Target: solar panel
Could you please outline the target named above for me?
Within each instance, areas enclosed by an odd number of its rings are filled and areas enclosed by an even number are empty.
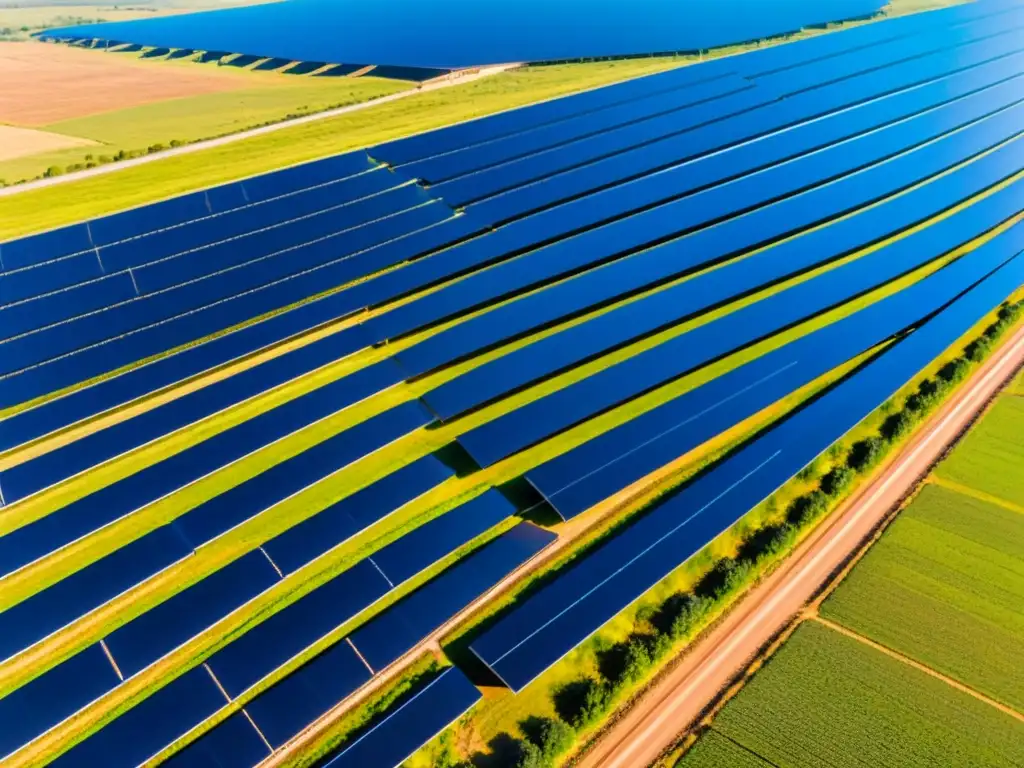
[[[354,741],[342,746],[341,752],[326,764],[324,768],[339,768],[371,766],[386,768],[398,766],[414,752],[464,714],[481,698],[481,694],[457,668],[448,668],[423,689],[419,691]]]
[[[88,250],[93,248],[88,225],[83,223],[26,237],[21,239],[0,244],[0,263],[5,271],[21,268],[34,263]]]
[[[591,271],[457,325],[395,355],[411,375],[421,375],[475,351],[510,340],[523,333],[645,289],[831,219],[895,193],[1017,134],[1024,107],[1015,106],[934,142],[836,180]],[[603,231],[598,229],[473,277],[366,323],[371,337],[390,337],[526,287],[579,268],[595,258],[609,258],[637,240],[636,231],[648,232],[643,215],[624,220],[619,227]],[[629,314],[631,319],[610,338],[627,339],[626,328],[644,326],[648,333],[660,325],[655,316],[627,305],[593,321],[600,325]],[[656,220],[663,217],[670,228],[681,216],[667,216],[673,208],[651,211]],[[570,332],[594,340],[588,323]],[[676,206],[684,212],[702,208],[684,199]],[[829,158],[811,156],[805,162],[827,164]],[[856,148],[839,146],[838,152],[855,156]],[[522,370],[515,380],[523,382],[532,371]],[[774,175],[768,170],[763,181],[774,183]],[[547,348],[559,343],[546,339]],[[580,360],[584,350],[578,349],[575,357]]]
[[[935,311],[1013,254],[1011,241],[1002,241],[997,246],[984,248],[922,280],[843,319],[766,354],[609,431],[527,472],[527,479],[565,519],[571,519],[742,421]]]
[[[107,768],[134,768],[158,753],[222,707],[227,702],[204,667],[198,667],[179,677],[61,755],[49,764],[61,768],[78,768],[101,765]]]
[[[304,264],[300,252],[286,252],[272,260],[253,263],[95,314],[7,343],[4,357],[0,358],[0,369],[8,372],[21,369],[36,362],[51,361],[59,373],[45,372],[50,381],[62,377],[72,383],[173,348],[310,297],[324,290],[324,282],[273,282],[315,265]],[[345,234],[346,246],[360,251],[386,239],[437,223],[447,216],[447,208],[438,204],[429,204],[403,213],[389,219],[369,224]],[[56,359],[59,355],[99,344],[86,359],[77,355]],[[331,243],[325,239],[316,245],[323,250]],[[340,258],[336,249],[323,258]]]
[[[0,719],[5,725],[0,731],[0,759],[14,752],[115,687],[121,681],[99,644],[90,646],[35,678],[30,682],[0,698]]]
[[[453,475],[452,471],[433,456],[427,456],[395,471],[373,484],[335,503],[263,544],[263,548],[282,572],[286,574],[292,573],[359,532],[378,522]]]
[[[251,768],[270,755],[270,751],[254,726],[243,712],[238,712],[216,726],[187,747],[160,764],[167,768]]]
[[[236,698],[279,667],[371,605],[392,588],[368,560],[359,562],[284,608],[257,624],[213,654],[207,663],[228,695]]]
[[[105,638],[105,642],[118,668],[125,677],[131,677],[212,626],[253,598],[278,582],[280,578],[265,555],[259,551],[253,551],[215,572],[123,625]]]
[[[171,257],[195,249],[206,248],[215,243],[294,220],[299,217],[313,215],[330,208],[345,205],[389,190],[404,181],[382,168],[334,183],[315,187],[282,197],[233,209],[225,213],[195,220],[174,228],[161,230],[140,237],[101,248],[100,255],[106,267],[111,270],[125,269]],[[397,197],[399,202],[417,198],[404,194]],[[361,215],[372,215],[372,210]]]
[[[327,477],[427,423],[432,420],[416,401],[400,405],[352,427],[255,476],[178,517],[174,524],[188,541],[197,548],[274,506],[310,487]]]
[[[371,678],[371,673],[348,644],[341,642],[322,653],[246,704],[246,710],[270,744],[276,748],[285,743],[352,693]]]
[[[688,133],[681,137],[638,148],[555,176],[540,184],[533,184],[469,206],[467,212],[498,223],[539,210],[599,188],[633,179],[772,132],[782,130],[815,117],[827,115],[888,94],[893,94],[1021,51],[1011,35],[987,40],[890,67],[873,70],[846,81],[789,97],[778,102]],[[1006,78],[1020,73],[1017,63],[1007,69]]]
[[[397,187],[373,196],[342,204],[262,229],[252,229],[236,236],[226,233],[224,237],[210,241],[188,252],[178,252],[165,260],[136,267],[133,272],[141,294],[148,294],[167,289],[217,271],[252,262],[324,237],[341,238],[345,232],[430,202],[430,198],[416,185],[406,185]],[[335,241],[335,249],[342,249],[338,256],[345,255],[346,243]],[[99,256],[108,265],[108,254],[101,248]]]
[[[745,446],[622,532],[518,606],[473,642],[471,649],[514,690],[518,691],[779,487],[896,391],[1022,283],[1024,263],[1017,258],[905,339],[775,429]]]
[[[438,576],[378,615],[357,630],[350,639],[362,657],[376,673],[392,664],[494,587],[556,539],[556,535],[528,523],[520,523],[452,566]]]
[[[104,273],[94,250],[67,258],[22,270],[0,274],[0,305],[6,305],[65,288],[87,281],[103,277]]]
[[[1021,188],[1013,184],[991,198],[961,211],[941,222],[865,256],[722,317],[604,369],[459,436],[458,441],[482,467],[489,466],[548,437],[758,341],[877,288],[976,238],[1018,213]]]
[[[101,463],[235,405],[339,360],[367,345],[359,333],[342,332],[332,335],[269,360],[131,418],[90,434],[35,461],[20,465],[40,479],[36,482],[50,484]],[[0,436],[0,445],[14,447],[41,435],[39,430],[28,431],[40,421],[36,418],[22,418],[13,422]]]
[[[36,297],[26,301],[0,308],[0,342],[57,323],[116,304],[136,298],[137,294],[130,275],[119,274],[73,287],[41,297]]]
[[[431,190],[440,195],[450,204],[458,207],[554,175],[558,172],[582,165],[706,125],[775,101],[780,95],[774,90],[754,85],[740,90],[727,90],[718,98],[683,108],[667,115],[614,129],[561,146],[535,153],[473,174],[437,184]]]
[[[271,443],[325,418],[390,383],[384,372],[375,366],[345,377],[232,427],[225,431],[118,481],[0,538],[0,570],[9,573],[225,466]],[[3,478],[4,495],[7,499],[17,498],[16,488],[8,488],[6,474]],[[361,391],[354,385],[361,381],[367,388]]]
[[[8,659],[63,628],[77,619],[133,587],[145,578],[165,569],[192,553],[192,549],[172,530],[163,526],[75,573],[68,575],[54,584],[0,613],[0,659]]]
[[[516,513],[515,507],[497,491],[490,490],[408,533],[372,555],[372,560],[390,582],[397,585],[407,580]]]
[[[373,148],[373,155],[392,165],[403,165],[513,135],[542,126],[550,126],[575,117],[591,114],[611,107],[715,78],[731,72],[732,64],[726,66],[716,63],[702,68],[682,67],[629,80],[457,124],[379,145]]]
[[[434,183],[444,181],[515,159],[595,135],[602,132],[664,115],[679,109],[750,88],[750,81],[731,75],[724,75],[716,79],[630,101],[598,112],[574,116],[555,124],[542,126],[483,144],[476,144],[441,156],[415,162],[402,167],[403,172]]]

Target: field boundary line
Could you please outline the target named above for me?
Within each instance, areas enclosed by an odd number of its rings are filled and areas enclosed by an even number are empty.
[[[959,483],[936,476],[931,478],[930,482],[947,490],[1001,507],[1015,513],[1024,514],[1024,507],[1013,503],[995,495]]]
[[[820,615],[815,615],[810,619],[829,629],[854,640],[943,682],[951,687],[977,699],[1024,723],[1024,714],[953,678],[948,676],[925,664],[877,642],[843,625],[825,618]]]

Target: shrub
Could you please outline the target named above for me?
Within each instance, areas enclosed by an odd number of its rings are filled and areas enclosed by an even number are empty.
[[[554,700],[559,716],[576,730],[581,730],[598,721],[606,711],[610,703],[611,693],[607,687],[592,678],[588,677],[563,686],[555,693]]]
[[[539,747],[530,741],[523,741],[519,743],[519,752],[514,764],[514,768],[546,768],[550,763],[545,760]]]
[[[836,498],[840,496],[848,490],[854,481],[856,475],[855,471],[845,464],[834,467],[823,478],[821,484],[821,490],[828,496],[832,498]]]
[[[524,727],[529,743],[535,746],[543,765],[553,764],[557,758],[573,747],[577,735],[570,726],[562,721],[549,718],[531,718],[531,722]]]
[[[847,460],[847,465],[852,469],[859,472],[871,467],[878,463],[884,454],[885,445],[880,437],[873,436],[855,443],[852,447]]]

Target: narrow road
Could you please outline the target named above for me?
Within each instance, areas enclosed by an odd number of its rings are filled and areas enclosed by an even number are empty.
[[[329,119],[409,97],[418,94],[467,83],[521,66],[521,64],[508,64],[483,68],[474,73],[448,79],[434,81],[396,93],[359,103],[300,117],[289,119],[217,138],[200,141],[160,152],[118,162],[111,163],[67,174],[0,188],[0,197],[6,197],[46,187],[58,185],[107,174],[173,157],[206,150],[297,126]]]
[[[595,744],[579,763],[586,768],[631,768],[650,764],[677,740],[680,734],[693,724],[771,639],[791,622],[857,549],[957,438],[1024,361],[1024,327],[974,374],[966,386],[931,418],[926,426],[871,482],[837,510],[834,515],[805,541],[784,565],[751,592],[705,639],[694,646],[683,660]]]

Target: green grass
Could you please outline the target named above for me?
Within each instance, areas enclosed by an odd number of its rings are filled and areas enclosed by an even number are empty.
[[[0,241],[238,179],[538,101],[670,68],[685,60],[665,57],[526,68],[439,90],[422,92],[401,100],[369,109],[178,157],[174,157],[96,177],[0,198]]]
[[[349,78],[326,78],[238,72],[240,90],[186,97],[49,124],[40,130],[98,141],[98,146],[71,149],[29,156],[0,163],[0,177],[10,181],[35,178],[54,165],[61,167],[86,161],[86,157],[114,156],[120,151],[144,150],[156,143],[168,148],[172,141],[187,143],[223,136],[288,118],[368,101],[412,88],[408,82],[371,77]],[[151,62],[148,66],[179,69],[184,66],[201,66],[181,63],[174,65]],[[222,67],[221,72],[232,71]]]
[[[822,608],[823,615],[1017,709],[1024,709],[1024,639],[1024,515],[930,484],[903,513]]]
[[[1024,476],[1022,470],[1024,460],[1024,398],[1006,397],[997,402],[990,413],[962,442],[938,470],[938,476],[1000,498],[1019,506],[1024,506]]]
[[[733,741],[715,730],[710,730],[704,735],[687,756],[684,765],[697,766],[704,768],[773,768],[773,764],[768,762],[744,746]]]
[[[1024,725],[994,708],[864,644],[810,621],[802,626],[715,720],[712,729],[772,765],[793,768],[818,768],[822,766],[870,766],[874,768],[931,768],[935,766],[984,766],[991,768],[1018,766],[1024,763]],[[683,768],[721,765],[721,750],[694,749],[679,762]]]
[[[1024,370],[1022,370],[1015,378],[1008,388],[1006,393],[1016,396],[1024,396]]]

